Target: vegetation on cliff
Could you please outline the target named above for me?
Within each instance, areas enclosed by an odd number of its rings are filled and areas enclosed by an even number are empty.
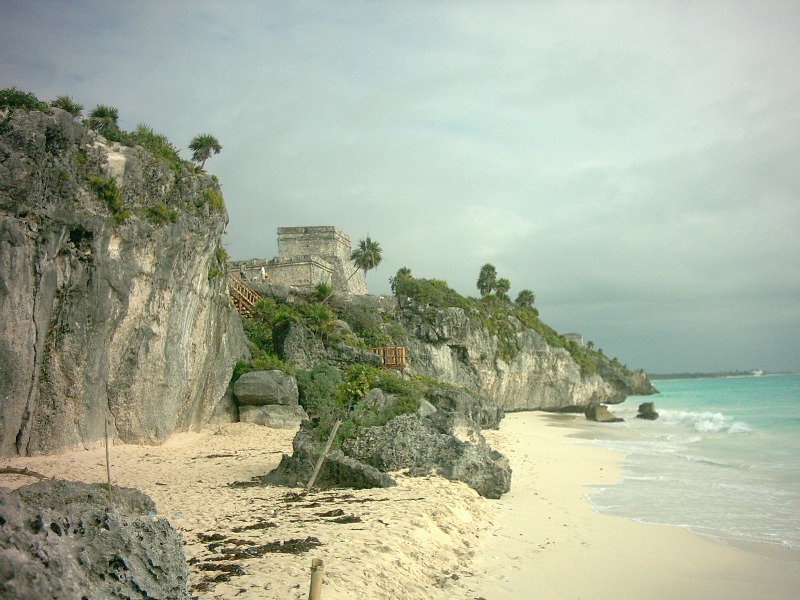
[[[540,319],[538,309],[534,306],[535,296],[529,289],[523,289],[512,303],[507,293],[510,288],[507,279],[498,278],[494,265],[486,264],[481,268],[477,285],[481,298],[464,297],[450,287],[443,280],[413,278],[410,268],[402,267],[391,280],[391,289],[398,298],[411,300],[420,305],[427,305],[436,309],[455,307],[464,309],[474,324],[497,336],[499,355],[504,360],[513,360],[519,351],[517,329],[514,325],[515,319],[523,328],[531,329],[542,335],[550,346],[567,350],[586,376],[601,371],[608,373],[619,371],[626,377],[632,372],[615,358],[611,359],[605,356],[602,350],[595,350],[592,343],[580,345],[573,341],[569,341]]]
[[[537,331],[551,347],[566,349],[585,376],[598,374],[618,389],[627,390],[631,371],[616,359],[610,359],[590,344],[582,345],[567,340],[542,321],[534,305],[535,297],[530,290],[523,290],[513,302],[508,296],[508,287],[499,277],[485,285],[480,298],[465,297],[448,286],[444,280],[416,278],[404,266],[391,279],[391,286],[400,307],[397,315],[368,302],[338,302],[330,306],[324,303],[331,295],[330,286],[320,284],[312,291],[292,294],[291,299],[264,298],[255,305],[251,317],[243,317],[244,330],[251,343],[252,360],[237,364],[234,378],[247,371],[277,369],[296,375],[301,403],[312,418],[309,428],[315,438],[324,439],[337,419],[344,421],[337,435],[337,445],[365,427],[383,424],[393,417],[416,409],[419,401],[431,388],[453,388],[446,384],[422,377],[403,378],[396,372],[375,368],[370,348],[385,346],[405,346],[414,336],[407,315],[413,313],[434,330],[443,311],[455,307],[468,317],[470,328],[487,332],[496,340],[496,359],[511,361],[521,351],[519,333],[525,330]],[[304,366],[295,365],[286,347],[292,347],[295,339],[302,340]],[[391,403],[364,401],[373,387],[392,397]],[[313,364],[307,364],[309,353],[314,354]]]
[[[132,146],[110,141],[79,121],[82,108],[68,98],[57,99],[50,108],[30,94],[12,88],[0,91],[0,281],[4,281],[0,301],[0,356],[9,376],[1,377],[4,401],[0,417],[0,455],[52,452],[95,443],[103,437],[104,421],[108,418],[110,434],[123,441],[161,441],[170,433],[207,422],[228,383],[235,360],[245,352],[245,340],[237,319],[233,320],[224,282],[227,258],[220,241],[227,220],[218,182],[190,165],[173,169],[170,160],[152,149],[172,147],[166,139],[141,126],[123,139],[143,141]],[[94,126],[111,131],[117,120],[117,110],[107,107],[91,112]]]
[[[0,123],[0,129],[12,136],[20,150],[42,165],[47,164],[58,172],[57,182],[41,182],[50,194],[57,193],[69,206],[78,202],[82,189],[87,190],[107,208],[115,225],[122,225],[133,215],[157,226],[176,223],[182,213],[193,212],[225,215],[225,206],[216,179],[212,177],[199,179],[194,176],[203,169],[181,158],[177,148],[162,134],[141,123],[130,132],[119,128],[119,110],[115,107],[99,104],[82,120],[83,130],[75,121],[81,117],[84,107],[68,96],[59,96],[48,104],[29,93],[14,88],[0,89],[0,110],[7,111]],[[147,172],[143,189],[130,189],[124,182],[124,175],[112,175],[107,164],[108,158],[97,146],[89,131],[102,135],[106,141],[119,144],[115,149],[123,158],[134,157]],[[27,127],[33,127],[29,135],[20,130],[13,133],[11,121],[16,110],[46,114],[43,121],[34,117]],[[227,256],[221,256],[209,270],[209,279],[224,275]],[[41,147],[36,141],[34,121],[41,122],[45,135]],[[71,122],[58,117],[53,108],[64,110],[71,116]],[[160,192],[151,194],[145,188],[150,184]],[[200,180],[206,185],[197,189]],[[157,165],[167,166],[166,171]]]
[[[82,123],[88,128],[98,133],[111,142],[117,142],[126,146],[141,146],[177,173],[182,169],[202,171],[206,160],[213,154],[219,153],[222,147],[216,137],[210,134],[199,134],[190,141],[189,148],[193,153],[193,160],[201,164],[196,167],[191,162],[181,158],[178,150],[164,134],[158,133],[145,124],[138,124],[133,131],[125,131],[119,127],[119,112],[116,107],[98,104],[88,114]],[[71,114],[74,119],[81,118],[84,107],[68,96],[62,95],[47,103],[38,99],[34,94],[13,87],[0,90],[0,109],[4,108],[12,110],[36,110],[48,113],[51,107],[59,108]]]

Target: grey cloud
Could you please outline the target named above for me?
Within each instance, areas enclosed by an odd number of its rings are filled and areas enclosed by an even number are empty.
[[[64,11],[60,2],[5,2],[0,31],[2,85],[17,85],[47,99],[66,92],[89,107],[98,103],[117,104],[125,128],[144,121],[184,148],[195,133],[211,131],[224,147],[206,167],[220,178],[231,218],[225,242],[232,257],[274,256],[277,226],[333,223],[357,239],[369,234],[384,246],[384,263],[367,277],[372,291],[388,292],[388,278],[403,265],[419,276],[443,278],[462,293],[474,295],[478,269],[487,260],[512,281],[512,295],[524,287],[534,290],[543,319],[561,331],[578,330],[625,363],[658,371],[732,368],[800,369],[800,246],[795,230],[800,220],[800,63],[800,6],[778,2],[639,3],[393,2],[366,5],[360,2],[255,3],[251,2],[82,2]]]

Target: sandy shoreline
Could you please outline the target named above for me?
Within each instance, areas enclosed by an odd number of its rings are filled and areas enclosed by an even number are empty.
[[[683,599],[732,598],[794,598],[800,586],[800,555],[777,549],[774,559],[722,546],[681,529],[641,524],[594,512],[585,497],[587,484],[610,483],[620,480],[619,456],[609,451],[575,444],[569,428],[551,426],[553,418],[540,413],[508,414],[499,431],[484,432],[492,445],[509,456],[514,472],[511,492],[498,501],[484,500],[465,485],[436,478],[399,478],[399,487],[380,490],[330,490],[298,497],[295,489],[228,486],[266,473],[277,464],[283,452],[290,452],[293,433],[242,423],[214,426],[202,432],[178,434],[161,446],[118,445],[110,451],[114,484],[140,488],[155,500],[160,514],[182,533],[189,562],[191,595],[201,598],[274,599],[307,598],[311,558],[325,561],[324,599],[381,598],[435,599],[484,597],[488,600],[579,598]],[[47,475],[92,482],[106,480],[103,448],[52,456],[1,460],[0,465],[29,468]],[[235,561],[239,572],[226,581],[213,581],[221,572],[207,569],[220,562],[220,549],[310,539],[311,551],[300,554],[272,553]],[[13,487],[33,481],[25,477],[0,474],[0,485]]]
[[[569,435],[579,430],[568,428],[569,421],[540,413],[518,413],[505,416],[500,432],[486,432],[487,440],[509,457],[515,470],[512,491],[494,504],[495,525],[483,539],[474,564],[476,583],[470,590],[489,600],[536,599],[662,599],[705,600],[709,598],[740,599],[768,598],[779,599],[796,598],[800,585],[800,553],[778,548],[767,549],[773,558],[720,545],[681,528],[639,523],[593,511],[585,495],[590,484],[607,484],[619,481],[621,455],[607,450],[578,444]]]

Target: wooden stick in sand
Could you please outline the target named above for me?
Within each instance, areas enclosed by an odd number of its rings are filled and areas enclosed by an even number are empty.
[[[324,450],[318,460],[314,471],[311,478],[306,486],[306,490],[310,490],[313,486],[330,449],[339,426],[340,426],[342,420],[337,420],[334,425],[325,446]]]
[[[106,465],[107,475],[108,493],[108,497],[109,507],[113,508],[112,488],[112,484],[110,470],[109,438],[108,431],[108,421],[107,417],[104,421],[105,431],[105,445]]]
[[[29,470],[27,467],[21,468],[5,467],[0,469],[0,474],[15,474],[28,476],[37,478],[42,479],[49,479],[52,477],[45,475],[38,472]]]
[[[320,600],[321,596],[321,588],[324,575],[323,560],[316,558],[312,559],[311,574],[311,580],[308,600]]]

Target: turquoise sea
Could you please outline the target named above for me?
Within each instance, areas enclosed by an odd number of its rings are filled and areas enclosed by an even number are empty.
[[[604,447],[624,453],[624,478],[620,484],[596,488],[588,497],[596,510],[644,522],[680,526],[725,543],[762,542],[800,551],[800,375],[767,375],[759,377],[740,377],[654,381],[660,393],[646,397],[630,397],[625,403],[609,407],[613,413],[625,419],[625,423],[603,424],[585,422],[581,424],[583,443]],[[660,417],[655,422],[635,418],[639,403],[653,400]]]

